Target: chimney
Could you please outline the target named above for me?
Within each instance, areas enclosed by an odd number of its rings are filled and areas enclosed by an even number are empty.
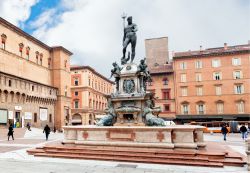
[[[201,44],[200,47],[200,51],[204,50],[203,49]]]
[[[227,43],[224,43],[224,50],[227,50],[228,46],[227,47]]]

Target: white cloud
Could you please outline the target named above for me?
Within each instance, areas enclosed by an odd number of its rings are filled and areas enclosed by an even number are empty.
[[[33,34],[50,45],[61,45],[72,51],[75,55],[72,58],[72,64],[88,65],[92,66],[98,71],[109,77],[112,62],[116,61],[119,62],[122,55],[122,24],[121,13],[125,12],[133,16],[135,22],[138,26],[136,56],[137,61],[145,56],[144,51],[144,40],[147,38],[169,36],[169,44],[170,50],[181,51],[192,49],[199,49],[199,45],[203,45],[203,47],[213,47],[222,46],[224,42],[228,42],[229,45],[246,43],[250,37],[250,33],[249,1],[218,0],[208,0],[204,1],[196,0],[189,1],[181,0],[169,1],[171,0],[139,0],[135,1],[131,0],[74,0],[70,1],[64,0],[56,10],[62,8],[67,9],[62,13],[55,13],[52,19],[59,21],[56,25],[45,27],[41,24]]]
[[[38,3],[39,0],[1,0],[0,3],[0,16],[17,26],[19,26],[25,21],[29,18],[31,11],[31,7],[37,3]]]

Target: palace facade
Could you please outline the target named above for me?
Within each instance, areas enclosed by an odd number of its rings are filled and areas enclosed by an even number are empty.
[[[2,18],[0,18],[0,33],[1,37],[0,50],[0,125],[8,125],[11,123],[18,127],[24,127],[28,122],[35,127],[42,127],[46,125],[60,129],[69,122],[70,112],[70,66],[69,64],[72,53],[66,49],[60,46],[55,47],[51,47],[33,37]]]
[[[86,125],[91,124],[95,124],[95,120],[101,118],[105,113],[104,111],[107,106],[107,96],[111,94],[113,90],[114,83],[105,77],[89,66],[71,66],[70,71],[71,69],[71,93],[72,99],[71,103],[72,107],[72,124],[74,125],[81,124]]]
[[[250,117],[250,44],[232,46],[228,46],[225,42],[224,47],[204,49],[201,49],[197,51],[177,52],[173,57],[174,62],[175,84],[176,108],[176,119],[182,122],[218,120],[226,120],[249,121]]]

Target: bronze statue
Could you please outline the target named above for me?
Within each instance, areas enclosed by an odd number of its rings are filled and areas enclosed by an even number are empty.
[[[152,100],[147,100],[146,103],[145,108],[144,106],[143,116],[145,119],[145,124],[148,126],[165,126],[165,123],[163,119],[161,118],[159,118],[153,114],[161,112],[160,107],[153,107],[153,105]]]
[[[115,123],[117,115],[115,114],[115,110],[113,105],[110,99],[108,101],[108,107],[105,111],[106,115],[98,121],[96,125],[99,126],[113,126],[114,122]]]
[[[119,67],[117,63],[115,62],[112,64],[114,68],[111,70],[111,74],[110,79],[114,74],[116,85],[116,90],[119,91],[119,87],[120,73],[122,69],[123,68]]]
[[[127,18],[128,25],[124,28],[123,45],[123,55],[122,60],[127,58],[125,57],[126,53],[126,49],[129,43],[131,44],[131,51],[132,53],[131,58],[131,62],[133,62],[135,55],[135,51],[137,36],[136,37],[137,25],[133,23],[132,22],[132,16],[131,16]]]
[[[140,64],[138,65],[138,69],[137,73],[141,73],[143,74],[141,75],[142,74],[138,75],[140,76],[140,82],[141,90],[142,92],[146,91],[146,83],[147,81],[151,81],[151,78],[150,73],[145,62],[146,59],[145,58],[141,60],[140,59]]]

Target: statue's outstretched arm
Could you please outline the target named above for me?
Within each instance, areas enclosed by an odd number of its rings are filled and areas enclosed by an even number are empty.
[[[138,28],[136,24],[134,24],[133,28],[133,32],[137,32],[138,30]]]

